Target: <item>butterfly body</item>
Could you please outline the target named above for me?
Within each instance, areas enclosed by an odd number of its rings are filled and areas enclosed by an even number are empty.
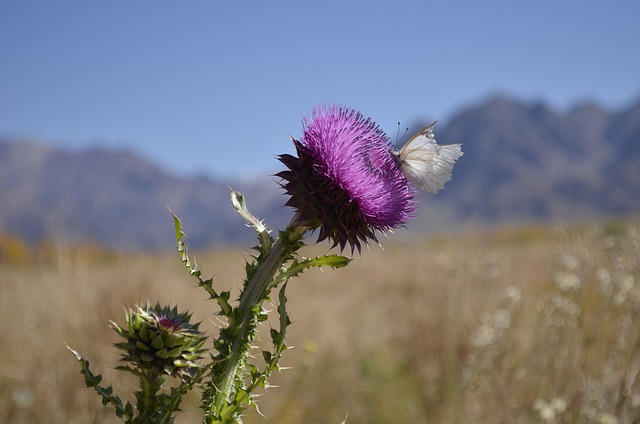
[[[421,190],[434,193],[443,188],[445,183],[451,180],[452,170],[455,163],[463,154],[460,144],[444,145],[437,144],[433,131],[435,122],[413,136],[399,151],[393,150],[391,152],[404,176]]]

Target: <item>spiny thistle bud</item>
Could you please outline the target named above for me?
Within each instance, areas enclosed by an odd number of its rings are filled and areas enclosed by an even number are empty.
[[[205,351],[202,347],[206,338],[198,328],[200,323],[190,324],[191,314],[185,313],[178,313],[177,307],[162,307],[158,304],[152,307],[149,303],[142,307],[138,306],[136,310],[128,310],[125,315],[126,328],[122,328],[111,321],[112,328],[127,341],[123,343],[115,343],[116,347],[126,352],[121,359],[134,365],[138,370],[174,376],[191,375],[197,366],[197,361]]]
[[[304,119],[304,133],[301,140],[293,140],[298,157],[286,154],[278,158],[288,169],[276,175],[284,180],[282,186],[291,197],[285,205],[295,208],[300,215],[299,223],[311,229],[319,229],[318,241],[329,238],[343,250],[348,243],[352,251],[356,248],[360,251],[362,242],[377,241],[376,231],[383,232],[403,225],[411,218],[416,206],[414,199],[415,191],[408,183],[394,159],[388,137],[375,123],[355,110],[337,106],[314,109],[311,119]]]

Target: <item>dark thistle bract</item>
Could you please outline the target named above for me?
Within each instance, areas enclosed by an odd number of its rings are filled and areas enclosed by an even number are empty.
[[[416,208],[415,189],[409,185],[394,158],[388,136],[373,122],[354,110],[337,106],[315,108],[311,117],[305,119],[302,138],[293,140],[297,156],[285,154],[278,157],[287,168],[278,174],[289,200],[285,203],[296,211],[289,225],[274,238],[264,223],[249,212],[242,194],[231,191],[232,206],[257,233],[258,242],[246,267],[246,275],[238,301],[230,301],[230,292],[217,290],[212,279],[204,279],[189,253],[181,221],[172,211],[178,252],[182,262],[190,274],[217,305],[217,314],[223,323],[210,351],[205,346],[205,336],[199,330],[199,324],[190,323],[191,314],[179,312],[177,308],[147,305],[125,312],[125,327],[112,322],[112,327],[124,340],[115,344],[122,352],[123,365],[117,368],[139,377],[140,389],[135,392],[135,404],[124,403],[111,387],[100,386],[102,377],[91,372],[88,361],[75,351],[69,349],[78,359],[87,386],[95,389],[104,404],[113,406],[117,416],[127,423],[172,423],[183,396],[194,389],[200,392],[204,423],[240,423],[242,413],[248,406],[255,406],[256,389],[267,389],[269,376],[279,368],[279,361],[286,348],[286,330],[290,323],[286,307],[286,282],[313,267],[342,268],[351,261],[342,255],[325,255],[308,259],[299,255],[306,233],[318,230],[318,241],[328,239],[342,251],[348,246],[352,252],[371,241],[377,242],[377,234],[402,226],[413,217]],[[271,348],[251,356],[259,323],[268,319],[265,302],[277,302],[277,324],[270,330]],[[165,384],[169,378],[178,380],[170,387]],[[278,288],[277,301],[270,296]],[[254,364],[255,356],[263,360]]]

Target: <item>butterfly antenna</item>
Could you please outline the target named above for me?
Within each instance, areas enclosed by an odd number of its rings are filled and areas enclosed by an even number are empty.
[[[396,145],[396,148],[402,144],[403,144],[403,140],[404,140],[409,130],[409,127],[406,127],[404,132],[402,136],[400,136],[400,122],[398,122],[397,125]]]

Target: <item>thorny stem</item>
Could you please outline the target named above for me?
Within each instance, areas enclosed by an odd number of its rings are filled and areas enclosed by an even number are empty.
[[[158,419],[161,405],[158,404],[158,399],[157,395],[167,377],[150,372],[146,372],[141,375],[140,382],[142,391],[138,400],[139,415],[134,422],[144,423],[147,422],[156,422]]]
[[[220,411],[224,402],[229,400],[232,386],[243,356],[246,352],[247,341],[251,338],[251,334],[255,331],[255,326],[251,325],[253,318],[255,306],[259,306],[271,290],[275,275],[283,264],[289,257],[292,252],[292,248],[306,233],[307,227],[301,226],[298,221],[300,215],[296,214],[283,234],[289,238],[285,243],[279,238],[273,243],[271,248],[242,293],[240,299],[239,308],[239,320],[235,325],[240,328],[232,342],[232,352],[229,358],[213,403],[214,410]]]

